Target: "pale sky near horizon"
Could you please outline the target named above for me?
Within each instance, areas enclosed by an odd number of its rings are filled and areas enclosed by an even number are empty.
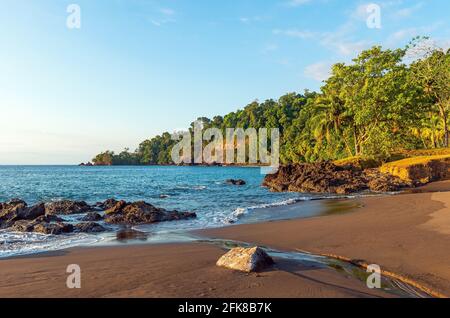
[[[310,0],[78,0],[0,0],[2,7],[0,11],[0,113],[2,117],[0,140],[0,164],[74,164],[90,160],[96,153],[109,149],[119,151],[125,147],[136,148],[140,142],[163,132],[186,128],[196,117],[222,115],[243,107],[255,99],[277,98],[288,92],[318,89],[333,63],[350,60],[362,49],[378,44],[390,48],[403,47],[415,35],[428,35],[447,48],[450,43],[450,0],[394,0],[372,1]],[[381,9],[381,29],[369,29],[366,24],[368,3],[377,3]],[[81,29],[67,29],[67,6],[74,3],[81,7]]]

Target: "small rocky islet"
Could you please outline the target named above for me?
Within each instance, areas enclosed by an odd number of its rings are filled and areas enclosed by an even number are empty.
[[[7,202],[0,203],[0,229],[6,229],[16,232],[29,232],[58,235],[72,233],[98,233],[107,231],[106,227],[96,222],[102,221],[106,224],[121,225],[128,226],[163,222],[195,218],[197,214],[190,212],[170,211],[156,207],[144,201],[133,202],[119,201],[112,198],[94,205],[90,205],[83,201],[76,201],[66,200],[43,203],[38,203],[32,206],[28,206],[26,202],[20,199],[13,199]],[[78,224],[72,224],[64,220],[62,216],[75,215],[84,215]]]

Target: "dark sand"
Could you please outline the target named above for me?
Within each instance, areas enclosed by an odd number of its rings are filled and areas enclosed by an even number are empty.
[[[450,191],[450,181],[433,183],[419,190],[423,193],[406,194],[384,197],[372,197],[359,200],[364,207],[353,213],[306,219],[301,219],[249,225],[241,225],[219,229],[200,231],[201,235],[256,243],[282,249],[300,250],[320,254],[338,255],[350,259],[364,260],[369,264],[378,264],[385,270],[402,275],[446,296],[450,296]],[[441,191],[432,193],[428,191]]]
[[[258,298],[275,297],[391,297],[382,291],[370,290],[360,281],[343,276],[332,269],[320,269],[304,268],[293,262],[280,260],[274,268],[259,274],[246,274],[216,267],[214,262],[226,252],[212,244],[192,244],[150,245],[98,248],[79,248],[43,256],[0,260],[0,297],[196,297],[254,297]],[[66,267],[70,264],[80,264],[82,283],[81,289],[67,289],[66,284]]]
[[[35,256],[0,260],[0,297],[257,297],[391,297],[382,291],[370,290],[361,281],[342,275],[333,269],[305,268],[292,261],[278,260],[276,267],[260,274],[245,274],[216,267],[214,262],[226,252],[217,246],[201,243],[149,245],[114,247],[78,248]],[[214,230],[201,231],[200,235],[252,242],[281,249],[292,250],[298,249],[322,254],[326,253],[361,259],[381,265],[385,269],[407,276],[439,292],[450,296],[450,192],[409,194],[386,197],[366,198],[360,201],[365,207],[352,213],[305,219],[236,226]],[[80,264],[82,273],[82,288],[77,291],[66,288],[66,267],[70,264]],[[450,190],[450,183],[434,184],[432,190]]]

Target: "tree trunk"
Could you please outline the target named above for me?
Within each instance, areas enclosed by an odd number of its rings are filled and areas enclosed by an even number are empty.
[[[444,125],[444,137],[445,139],[444,144],[445,142],[445,147],[449,147],[449,133],[447,124],[447,120],[445,118]]]
[[[357,129],[355,125],[354,127],[354,138],[355,152],[355,156],[358,156],[360,153],[358,140],[357,135]]]
[[[444,105],[439,105],[439,108],[443,122],[444,132],[444,145],[445,147],[449,147],[449,134],[447,121],[448,117],[448,115],[447,113]]]

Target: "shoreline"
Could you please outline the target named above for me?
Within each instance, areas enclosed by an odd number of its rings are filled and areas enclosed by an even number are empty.
[[[450,255],[445,252],[450,244],[450,181],[441,181],[420,188],[414,193],[406,193],[393,196],[375,197],[366,197],[357,199],[364,206],[351,213],[257,224],[237,225],[225,228],[199,231],[197,233],[208,237],[240,240],[287,250],[307,251],[316,255],[324,255],[367,264],[378,264],[385,271],[410,280],[430,290],[436,295],[450,297]]]
[[[248,275],[218,268],[214,264],[225,251],[208,243],[135,244],[131,243],[122,246],[92,247],[88,246],[1,259],[0,297],[188,297],[338,297],[393,297],[385,292],[369,290],[361,283],[330,270],[306,268],[285,260],[280,260],[275,268],[259,274]],[[445,270],[450,263],[448,257],[438,253],[450,243],[445,216],[449,213],[450,204],[441,204],[450,200],[450,182],[439,182],[424,187],[414,193],[391,196],[364,197],[352,200],[361,202],[364,206],[349,213],[251,224],[232,225],[221,228],[193,231],[202,237],[234,240],[267,246],[282,250],[307,251],[317,255],[336,256],[350,262],[355,259],[377,261],[383,270],[408,279],[437,297],[450,295],[450,272]],[[366,241],[358,239],[367,228],[367,223],[373,215],[374,205],[386,207],[377,218],[392,214],[392,205],[397,206],[403,217],[402,221],[418,228],[403,237],[401,232],[395,244],[389,242],[392,238],[385,234],[378,240],[371,238]],[[87,283],[86,288],[77,291],[65,289],[65,266],[77,261],[82,265],[84,275],[89,276],[93,283]],[[422,245],[415,251],[411,249],[411,239],[419,240],[422,232],[429,233],[421,238],[426,240],[426,249]],[[418,211],[409,216],[403,204],[417,204]],[[407,263],[412,259],[422,258],[429,260],[412,267]],[[359,230],[352,239],[345,235],[348,231],[348,227]],[[389,231],[391,235],[400,229],[395,227]],[[320,239],[320,231],[327,228],[323,233],[324,238]],[[372,249],[372,253],[364,252],[364,248]]]

